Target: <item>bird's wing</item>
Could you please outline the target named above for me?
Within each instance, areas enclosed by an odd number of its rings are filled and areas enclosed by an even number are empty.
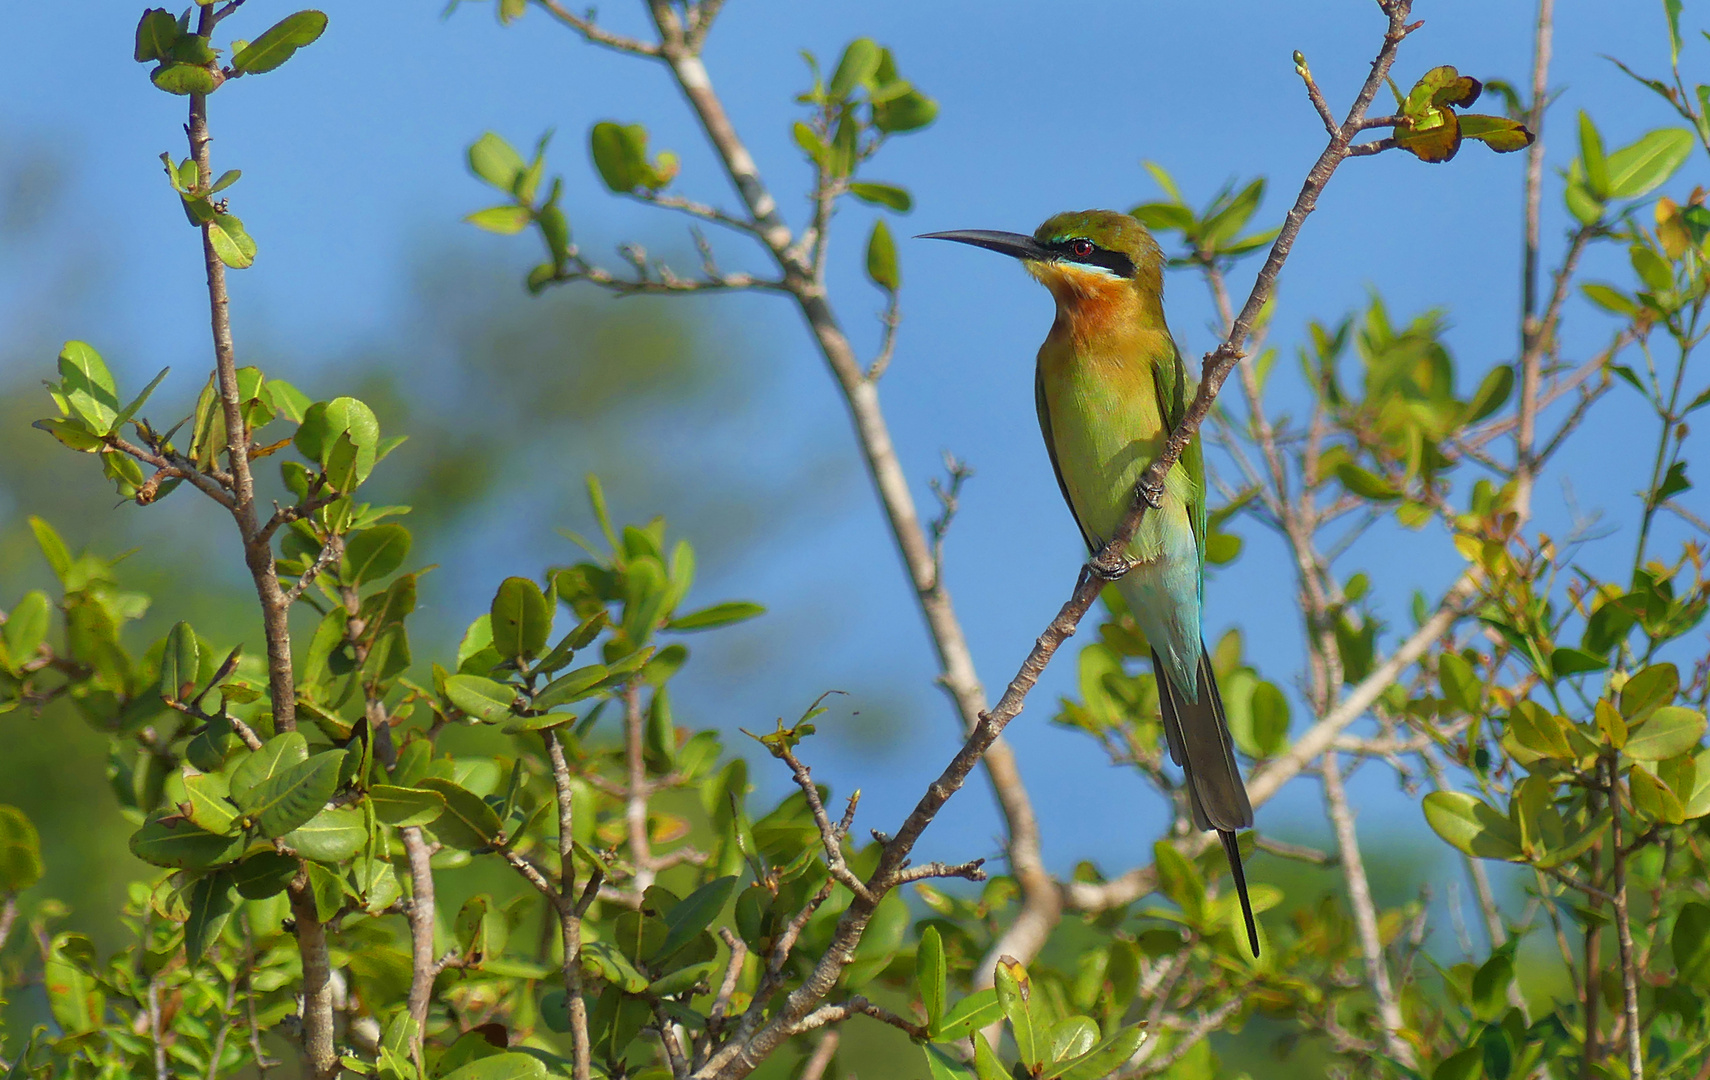
[[[1195,537],[1200,569],[1201,592],[1203,590],[1203,572],[1207,531],[1207,500],[1203,446],[1197,432],[1185,448],[1179,463],[1193,485],[1193,493],[1188,500],[1187,513]],[[1170,363],[1153,365],[1154,385],[1166,427],[1172,431],[1186,414],[1188,404],[1186,369],[1178,349],[1172,339]]]
[[[1044,441],[1055,477],[1062,495],[1089,550],[1096,552],[1101,545],[1083,526],[1075,509],[1059,463],[1045,389],[1043,368],[1036,368],[1035,388],[1036,392],[1036,407]]]

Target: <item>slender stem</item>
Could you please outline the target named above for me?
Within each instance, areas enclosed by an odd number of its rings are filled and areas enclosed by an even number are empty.
[[[573,792],[568,765],[562,744],[555,732],[548,730],[543,735],[553,773],[558,812],[558,850],[560,858],[560,891],[556,906],[560,923],[563,953],[562,973],[573,1046],[573,1080],[589,1080],[591,1073],[591,1048],[580,960],[581,919],[575,885]]]
[[[289,608],[276,573],[273,552],[258,520],[250,461],[250,433],[244,420],[237,382],[237,367],[230,321],[226,269],[214,246],[211,222],[201,227],[205,272],[209,295],[216,382],[226,429],[226,448],[231,472],[233,504],[230,509],[242,538],[245,560],[261,603],[268,656],[270,696],[276,732],[295,731],[295,695],[288,621]],[[206,94],[191,94],[189,108],[188,139],[200,186],[213,180]],[[210,35],[218,18],[212,5],[201,8],[197,33]]]
[[[1550,62],[1553,25],[1553,0],[1539,0],[1536,27],[1531,89],[1532,97],[1526,124],[1535,139],[1528,149],[1524,188],[1524,242],[1522,288],[1522,352],[1529,351],[1537,305],[1539,276],[1540,218],[1544,154],[1543,125],[1545,116],[1548,72]]]
[[[398,831],[409,863],[412,892],[407,912],[412,944],[412,976],[408,999],[408,1012],[416,1024],[417,1036],[412,1051],[420,1065],[428,1011],[436,978],[435,961],[436,893],[429,846],[419,826],[405,826]]]
[[[324,928],[318,920],[314,898],[306,880],[301,878],[288,889],[303,974],[302,988],[303,1006],[302,1040],[313,1080],[331,1080],[341,1072],[334,1042],[333,997],[330,962]]]
[[[1627,854],[1622,848],[1620,786],[1612,763],[1605,771],[1611,782],[1611,839],[1613,907],[1617,933],[1618,953],[1622,976],[1624,1004],[1624,1029],[1629,1080],[1644,1080],[1642,1045],[1644,1034],[1639,1022],[1637,975],[1628,905],[1626,868]]]
[[[1365,964],[1368,982],[1376,1000],[1386,1048],[1390,1056],[1411,1068],[1417,1063],[1412,1046],[1401,1037],[1404,1020],[1386,963],[1375,904],[1363,863],[1352,811],[1348,803],[1336,753],[1324,754],[1321,764],[1326,808],[1336,834],[1341,865]]]
[[[162,1016],[159,997],[159,981],[158,977],[150,979],[147,989],[147,1010],[156,1080],[169,1080],[170,1075],[167,1068],[167,1059],[162,1027]]]
[[[642,895],[654,882],[657,870],[648,830],[649,796],[644,750],[645,718],[641,709],[639,681],[631,681],[624,689],[627,777],[625,805],[628,837],[635,874],[631,886],[634,905],[639,906]]]
[[[234,972],[234,976],[227,984],[227,994],[221,1023],[210,1052],[206,1080],[217,1080],[219,1075],[227,1041],[235,1022],[233,1016],[236,1005],[236,997],[239,975]]]

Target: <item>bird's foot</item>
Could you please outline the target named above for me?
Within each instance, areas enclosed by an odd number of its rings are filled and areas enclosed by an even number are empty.
[[[1153,481],[1149,473],[1141,478],[1136,487],[1137,494],[1152,510],[1162,510],[1166,491],[1165,484],[1161,481]]]
[[[1104,581],[1116,581],[1123,577],[1136,565],[1135,561],[1119,554],[1112,556],[1107,560],[1102,553],[1097,555],[1086,564],[1092,575]]]

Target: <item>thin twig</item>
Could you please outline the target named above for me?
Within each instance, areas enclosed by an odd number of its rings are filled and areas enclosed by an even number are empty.
[[[1337,756],[1333,751],[1322,756],[1321,769],[1327,812],[1336,834],[1341,866],[1366,968],[1367,982],[1376,1000],[1386,1048],[1390,1056],[1410,1068],[1417,1064],[1413,1047],[1401,1037],[1404,1023],[1399,1001],[1391,981],[1379,928],[1376,907],[1365,870],[1352,812],[1347,800]]]

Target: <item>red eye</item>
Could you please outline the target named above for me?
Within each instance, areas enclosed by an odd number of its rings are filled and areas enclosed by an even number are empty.
[[[1070,242],[1070,249],[1073,255],[1078,258],[1086,258],[1091,256],[1095,249],[1093,243],[1085,239],[1077,239]]]

